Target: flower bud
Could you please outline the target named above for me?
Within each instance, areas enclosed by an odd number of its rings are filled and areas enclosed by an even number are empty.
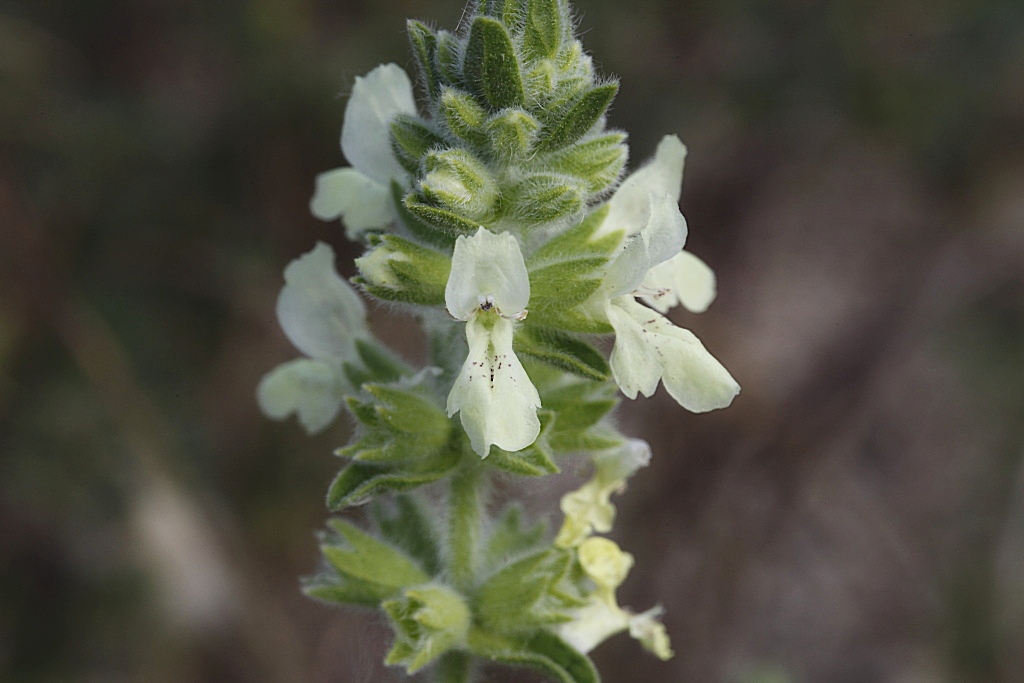
[[[451,131],[461,139],[475,145],[482,145],[486,143],[487,135],[484,129],[488,112],[469,94],[454,88],[445,88],[442,92],[439,104],[440,113]]]
[[[496,155],[506,161],[510,161],[522,158],[530,151],[540,126],[540,122],[530,114],[520,109],[510,109],[496,115],[489,120],[486,127],[490,147]]]
[[[434,584],[428,584],[419,587],[407,589],[400,598],[384,602],[382,606],[389,616],[396,635],[395,643],[384,661],[389,665],[404,665],[409,674],[413,674],[429,664],[448,651],[465,643],[471,620],[470,610],[462,596],[450,588]]]
[[[446,255],[396,235],[374,236],[371,240],[371,249],[355,261],[360,274],[354,281],[375,296],[387,300],[426,305],[440,305],[444,303],[444,292],[451,265],[450,258]]]
[[[424,160],[425,175],[420,182],[420,190],[426,198],[467,218],[483,223],[491,214],[498,198],[498,186],[486,166],[469,151],[462,149],[450,149],[444,151],[428,153]]]

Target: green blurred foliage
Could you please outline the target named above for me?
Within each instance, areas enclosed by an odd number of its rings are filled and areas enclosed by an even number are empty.
[[[655,465],[623,501],[623,545],[639,559],[625,605],[664,601],[678,657],[669,664],[637,659],[630,643],[615,641],[596,653],[607,680],[853,680],[1014,681],[1024,666],[1024,555],[1021,550],[1024,347],[1024,5],[1014,0],[628,2],[578,1],[584,43],[601,69],[622,79],[610,123],[630,132],[634,164],[647,157],[662,134],[677,132],[691,148],[684,202],[693,248],[720,276],[720,298],[708,315],[688,321],[745,386],[734,409],[705,418],[682,416],[660,401],[625,411],[623,420],[655,444]],[[10,0],[0,8],[0,679],[12,681],[398,681],[379,664],[389,644],[387,630],[364,614],[333,612],[300,597],[297,576],[312,573],[326,487],[338,465],[329,453],[347,440],[348,424],[308,440],[294,424],[272,425],[258,414],[252,392],[261,374],[292,355],[272,314],[284,264],[321,238],[334,243],[346,276],[356,254],[337,225],[319,224],[306,210],[315,174],[343,163],[336,142],[351,80],[381,62],[412,63],[403,33],[406,16],[452,28],[462,13],[458,2]],[[422,353],[401,324],[377,315],[377,329],[411,359]]]

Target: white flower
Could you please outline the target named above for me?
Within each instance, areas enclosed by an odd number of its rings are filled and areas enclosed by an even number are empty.
[[[323,220],[343,219],[349,239],[356,239],[363,230],[387,227],[396,218],[391,189],[392,180],[404,186],[408,184],[407,174],[392,153],[390,138],[390,124],[398,114],[417,114],[411,82],[404,70],[394,64],[380,65],[364,77],[357,77],[345,113],[341,137],[341,149],[351,166],[336,169],[320,174],[316,180],[316,190],[310,204],[311,213]]]
[[[651,395],[662,381],[672,397],[684,407],[697,413],[727,406],[739,391],[739,385],[690,331],[676,327],[657,312],[636,302],[638,296],[663,313],[679,302],[692,311],[703,311],[715,297],[714,273],[700,259],[682,250],[688,229],[678,206],[686,150],[676,136],[666,136],[660,143],[654,160],[627,178],[609,202],[609,211],[599,231],[604,235],[620,229],[626,236],[621,252],[610,263],[597,296],[606,319],[615,330],[616,338],[610,361],[613,375],[623,392],[631,398]]]
[[[507,451],[519,451],[531,445],[540,433],[540,423],[535,410],[541,406],[539,394],[513,351],[514,321],[525,317],[530,294],[528,272],[515,236],[508,233],[493,234],[481,227],[472,237],[460,236],[456,242],[445,295],[448,311],[457,319],[467,321],[468,356],[448,397],[447,410],[449,417],[458,412],[475,452],[485,458],[492,444]]]
[[[579,488],[562,496],[560,507],[566,517],[555,541],[556,545],[563,548],[578,546],[594,532],[605,533],[611,531],[616,509],[610,502],[610,496],[623,490],[629,477],[649,463],[651,455],[650,447],[644,440],[630,439],[622,447],[595,454],[593,459],[595,470],[592,479]]]
[[[626,630],[647,649],[663,660],[671,658],[673,654],[670,648],[668,637],[663,625],[655,620],[662,610],[658,607],[638,615],[619,607],[614,592],[625,579],[634,562],[632,555],[621,550],[617,544],[607,538],[593,537],[583,542],[577,549],[577,559],[584,572],[596,587],[587,598],[587,604],[572,613],[573,620],[557,626],[558,635],[584,655],[612,635]]]
[[[342,363],[355,358],[355,340],[367,335],[364,305],[357,293],[335,272],[334,253],[329,245],[319,242],[314,249],[291,262],[284,271],[286,283],[277,301],[277,315],[285,334],[294,345],[308,357],[287,362],[264,376],[258,385],[257,396],[260,407],[267,416],[280,420],[295,412],[300,422],[309,433],[315,433],[326,427],[338,415],[344,395],[349,387],[342,371]]]
[[[695,255],[683,250],[671,258],[653,266],[645,277],[639,290],[643,301],[663,314],[677,305],[682,304],[687,310],[697,313],[705,311],[716,296],[716,278],[711,268]]]
[[[710,354],[691,331],[677,327],[655,311],[642,305],[628,294],[608,301],[605,308],[608,318],[617,335],[610,360],[613,374],[623,393],[632,399],[639,393],[651,397],[661,380],[669,393],[680,405],[694,412],[705,412],[729,405],[739,390],[739,386],[724,367]]]

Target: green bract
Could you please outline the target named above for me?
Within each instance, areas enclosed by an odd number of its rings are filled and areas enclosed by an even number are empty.
[[[740,388],[693,334],[662,315],[677,305],[701,312],[715,299],[715,273],[683,248],[688,228],[679,207],[685,148],[676,136],[663,137],[652,160],[623,178],[628,152],[625,133],[607,128],[607,113],[619,83],[598,76],[577,38],[566,0],[479,0],[457,34],[407,22],[420,93],[402,68],[388,63],[355,80],[345,111],[340,147],[350,165],[319,175],[310,208],[318,218],[343,222],[347,236],[365,246],[353,280],[362,296],[335,273],[333,251],[323,243],[288,266],[277,312],[285,334],[305,356],[284,364],[262,379],[257,394],[264,413],[279,420],[294,413],[309,432],[325,430],[346,407],[355,430],[349,443],[336,451],[345,463],[328,490],[327,505],[334,512],[372,501],[366,528],[335,518],[321,546],[327,568],[303,586],[317,600],[378,608],[387,615],[396,636],[385,662],[450,683],[475,681],[479,662],[531,667],[562,683],[595,683],[600,679],[587,653],[610,635],[626,630],[659,658],[672,656],[658,608],[637,614],[619,606],[615,595],[634,559],[605,537],[616,517],[611,498],[651,456],[646,442],[625,437],[608,417],[621,397],[650,396],[660,383],[680,405],[697,412],[728,406]],[[524,482],[560,471],[566,458],[589,455],[593,478],[562,498],[563,521],[557,535],[525,521],[518,505],[493,510],[485,493],[494,478]],[[372,336],[362,297],[400,307],[423,325],[430,360],[415,368]]]

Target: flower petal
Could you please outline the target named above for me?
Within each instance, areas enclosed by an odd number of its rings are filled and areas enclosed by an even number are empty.
[[[395,64],[385,64],[377,67],[364,77],[357,77],[345,113],[341,137],[341,148],[346,158],[353,167],[385,187],[389,186],[392,179],[404,178],[406,173],[392,153],[390,138],[390,125],[397,114],[417,115],[411,82],[405,71]]]
[[[615,331],[616,337],[610,359],[610,365],[615,379],[623,393],[631,399],[635,399],[638,392],[648,397],[654,393],[661,378],[662,366],[657,350],[649,343],[642,325],[631,313],[630,305],[635,303],[631,295],[625,295],[607,301],[604,309],[609,321]]]
[[[353,168],[343,167],[322,173],[317,176],[315,193],[310,202],[311,213],[317,218],[327,221],[341,218],[346,226],[346,236],[355,242],[364,230],[386,227],[395,221],[395,213],[392,196],[388,187],[374,180]]]
[[[556,546],[564,548],[578,546],[595,531],[605,534],[611,530],[615,515],[615,508],[610,501],[610,496],[624,488],[627,480],[635,471],[649,463],[651,455],[650,447],[644,440],[630,439],[622,447],[598,453],[594,455],[595,472],[593,478],[578,489],[562,496],[560,506],[566,518],[555,540]]]
[[[644,302],[662,313],[681,303],[686,309],[696,313],[704,312],[716,296],[716,279],[713,270],[699,258],[686,251],[680,251],[676,256],[655,266],[649,271],[642,284],[642,289],[656,294],[646,294],[641,297]]]
[[[643,225],[638,233],[629,238],[623,249],[608,267],[602,285],[604,296],[613,297],[634,292],[640,286],[649,270],[656,265],[670,259],[682,250],[687,234],[686,222],[675,200],[669,194],[649,196],[648,208]]]
[[[366,335],[365,307],[358,294],[334,270],[334,251],[325,243],[319,241],[314,249],[291,262],[284,271],[286,283],[277,301],[277,315],[287,337],[305,355],[318,359],[350,358],[354,352],[354,339]]]
[[[616,339],[610,361],[612,371],[623,392],[632,399],[638,391],[648,397],[655,391],[659,377],[664,383],[667,391],[680,405],[694,412],[704,412],[728,406],[739,391],[739,386],[724,367],[710,354],[692,332],[677,327],[664,317],[627,296],[611,300],[606,308],[610,322],[616,330]]]
[[[539,394],[512,349],[513,322],[489,312],[476,315],[467,323],[466,330],[469,347],[468,356],[448,397],[447,410],[449,417],[460,411],[462,424],[470,438],[473,451],[486,458],[492,444],[511,452],[519,451],[531,445],[539,435],[540,423],[536,413],[541,404]]]
[[[664,626],[658,619],[663,610],[659,607],[655,607],[640,614],[631,616],[629,620],[629,630],[630,636],[639,641],[643,647],[663,661],[667,661],[674,656],[667,631]]]
[[[321,360],[297,359],[280,365],[262,378],[257,389],[257,396],[260,407],[264,414],[275,420],[283,420],[293,413],[297,414],[299,421],[308,433],[313,434],[327,427],[335,418],[340,410],[344,395],[346,383],[336,370]]]
[[[677,204],[681,195],[681,185],[686,149],[677,136],[665,136],[659,144],[655,156],[650,162],[627,177],[609,201],[609,213],[603,222],[595,237],[599,237],[619,229],[624,229],[628,235],[637,233],[643,225],[651,194],[659,197],[668,193],[672,202]]]
[[[461,236],[457,239],[452,260],[452,265],[445,292],[446,305],[450,313],[459,320],[466,320],[482,307],[486,310],[493,306],[504,316],[517,318],[526,308],[530,295],[529,275],[518,243],[511,233],[493,234],[481,226],[476,234],[470,237]]]

